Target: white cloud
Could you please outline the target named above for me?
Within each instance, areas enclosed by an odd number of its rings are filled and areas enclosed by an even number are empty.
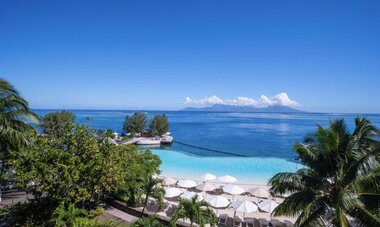
[[[249,97],[238,97],[235,99],[228,99],[224,100],[215,95],[213,96],[207,97],[200,99],[193,99],[189,97],[186,97],[185,104],[190,105],[205,106],[209,106],[217,104],[233,105],[238,106],[245,106],[264,107],[278,105],[287,106],[292,107],[299,106],[298,102],[292,100],[288,97],[287,93],[280,93],[272,97],[269,97],[265,95],[261,95],[258,99],[256,99]]]
[[[212,96],[210,97],[206,97],[202,99],[196,100],[189,98],[191,97],[186,97],[185,102],[185,104],[192,105],[209,105],[220,104],[224,104],[224,101],[218,97],[216,96]]]

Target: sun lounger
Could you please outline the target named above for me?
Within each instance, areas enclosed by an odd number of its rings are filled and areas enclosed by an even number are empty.
[[[227,214],[223,214],[219,215],[218,221],[218,225],[222,225],[227,226],[228,216]]]
[[[269,223],[271,223],[267,220],[263,218],[259,218],[258,220],[260,224],[261,227],[265,227],[269,226]]]
[[[284,220],[284,224],[288,227],[293,227],[294,225],[291,221],[287,220]]]
[[[245,218],[244,221],[245,222],[247,227],[255,227],[255,222],[254,218]]]
[[[286,225],[278,220],[279,219],[271,219],[270,224],[272,227],[286,227]]]
[[[243,219],[241,217],[237,216],[235,216],[233,220],[233,227],[241,227],[243,222]]]

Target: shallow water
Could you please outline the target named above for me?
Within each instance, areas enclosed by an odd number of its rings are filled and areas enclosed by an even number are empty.
[[[161,166],[162,173],[163,175],[189,179],[199,180],[200,176],[208,172],[217,176],[232,175],[238,179],[237,183],[245,183],[261,185],[266,185],[269,179],[278,172],[293,172],[302,166],[296,162],[293,162],[278,158],[238,157],[204,157],[186,154],[182,152],[170,150],[158,150],[152,149],[155,154],[159,155],[163,163]]]

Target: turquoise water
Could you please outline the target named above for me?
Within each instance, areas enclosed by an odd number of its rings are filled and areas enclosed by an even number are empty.
[[[154,150],[161,158],[163,162],[162,166],[163,174],[174,176],[191,178],[195,179],[206,172],[212,173],[218,176],[228,174],[237,177],[241,183],[245,182],[265,184],[268,179],[278,172],[288,171],[292,172],[297,169],[297,163],[291,161],[296,155],[293,149],[294,143],[303,139],[305,135],[315,130],[317,123],[327,127],[330,119],[344,118],[350,130],[354,129],[354,119],[357,115],[351,114],[298,113],[294,114],[274,113],[226,113],[202,112],[155,111],[148,111],[148,118],[158,113],[166,113],[169,119],[171,132],[175,140],[184,143],[250,157],[242,158],[208,150],[204,150],[175,143],[169,147],[161,147],[161,150]],[[113,110],[71,110],[75,113],[77,122],[87,124],[94,129],[110,129],[121,132],[124,119],[126,115],[130,115],[136,111]],[[361,116],[368,117],[376,126],[380,127],[380,114],[361,114]],[[57,110],[35,110],[41,116]]]
[[[275,158],[241,157],[202,157],[183,153],[178,151],[170,150],[163,150],[158,149],[152,150],[155,154],[159,155],[163,163],[161,167],[162,174],[168,176],[192,179],[196,180],[205,173],[209,172],[217,176],[227,175],[232,175],[238,179],[237,183],[251,183],[261,185],[266,185],[268,180],[274,175],[279,172],[293,172],[302,166],[301,165],[284,159]]]

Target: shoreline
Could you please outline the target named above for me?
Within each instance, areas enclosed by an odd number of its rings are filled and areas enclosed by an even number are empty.
[[[237,157],[199,157],[195,155],[189,155],[182,151],[151,149],[153,153],[159,156],[162,161],[161,170],[161,175],[174,178],[189,179],[196,181],[200,181],[200,176],[206,173],[210,173],[215,175],[218,177],[225,175],[230,175],[237,178],[236,184],[251,186],[267,186],[269,179],[279,172],[293,172],[300,168],[301,164],[289,161],[285,159],[275,158]],[[216,180],[215,183],[221,183]]]

